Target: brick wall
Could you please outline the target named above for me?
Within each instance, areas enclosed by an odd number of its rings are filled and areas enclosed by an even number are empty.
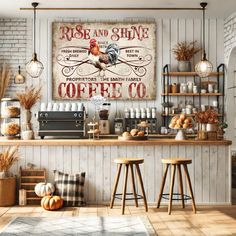
[[[26,61],[30,58],[27,54],[28,51],[27,46],[27,41],[29,41],[29,35],[27,29],[27,23],[28,25],[27,19],[18,18],[20,19],[14,19],[0,19],[0,67],[2,63],[6,63],[10,66],[11,72],[11,78],[10,85],[5,96],[14,96],[15,92],[21,90],[25,87],[25,84],[22,85],[14,84],[14,77],[18,71],[18,66],[21,66],[22,74],[25,75],[25,65]]]
[[[231,52],[234,47],[236,47],[236,13],[234,14],[233,14],[226,19],[224,25],[224,50],[225,60],[225,64],[228,65],[229,57]]]

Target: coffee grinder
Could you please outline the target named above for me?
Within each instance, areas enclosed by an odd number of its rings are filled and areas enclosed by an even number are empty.
[[[108,119],[109,116],[110,106],[112,104],[108,103],[103,103],[100,108],[99,113],[99,118],[100,118],[99,122],[99,126],[100,134],[110,134],[110,123]]]

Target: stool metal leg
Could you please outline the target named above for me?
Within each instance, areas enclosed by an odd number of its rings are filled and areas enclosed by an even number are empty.
[[[196,212],[196,208],[194,196],[192,188],[191,181],[189,176],[188,169],[186,164],[184,164],[184,169],[187,181],[190,194],[190,195],[192,199],[192,207],[195,214]]]
[[[134,175],[133,164],[130,165],[131,173],[131,178],[132,186],[134,197],[136,207],[138,207],[138,201],[136,192],[135,183]]]
[[[147,200],[146,201],[146,196],[143,184],[141,173],[139,167],[139,165],[137,164],[135,164],[136,166],[138,177],[138,178],[140,185],[141,189],[144,202],[144,204],[146,212],[148,211]]]
[[[172,204],[173,193],[174,183],[175,178],[176,166],[174,163],[172,166],[172,172],[171,183],[169,195],[169,201],[168,212],[169,216],[171,214]]]
[[[111,198],[110,207],[111,208],[113,208],[115,197],[115,196],[117,189],[118,184],[120,176],[121,168],[122,168],[122,164],[118,164],[118,167],[116,176],[113,190]]]
[[[161,201],[164,188],[166,180],[167,172],[168,172],[169,164],[166,164],[166,168],[163,176],[162,181],[161,187],[158,199],[157,208],[161,207],[160,206]]]
[[[183,183],[181,169],[181,165],[178,164],[177,167],[178,172],[179,186],[179,192],[181,195],[182,203],[182,207],[185,208],[184,198],[183,189]]]
[[[123,188],[122,203],[122,215],[124,215],[125,210],[125,206],[126,192],[127,186],[128,172],[129,166],[127,163],[125,166],[125,170],[124,183]]]

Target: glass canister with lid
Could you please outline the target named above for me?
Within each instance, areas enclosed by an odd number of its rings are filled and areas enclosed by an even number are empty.
[[[20,137],[20,104],[18,99],[10,98],[3,98],[1,101],[1,134],[6,137],[11,138],[15,138]]]

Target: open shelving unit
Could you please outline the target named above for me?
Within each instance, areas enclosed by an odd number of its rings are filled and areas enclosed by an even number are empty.
[[[162,78],[162,103],[171,103],[174,97],[186,99],[192,99],[194,107],[197,99],[198,99],[198,104],[197,108],[200,109],[201,107],[203,97],[204,98],[208,98],[215,97],[217,101],[218,107],[217,107],[220,112],[218,115],[219,118],[222,123],[224,122],[224,107],[225,85],[225,65],[221,64],[217,67],[217,71],[213,72],[204,80],[199,77],[196,72],[182,72],[170,71],[170,65],[166,64],[163,68]],[[179,82],[189,80],[193,80],[194,84],[198,84],[198,93],[173,93],[169,92],[169,86],[171,85],[173,76],[177,78]],[[204,84],[209,84],[211,83],[215,85],[218,92],[216,93],[201,93],[201,89]],[[162,126],[168,127],[171,117],[178,114],[173,114],[168,111],[168,114],[162,113]],[[189,114],[188,116],[193,116],[194,118],[195,114]],[[209,101],[206,105],[210,106]],[[211,78],[211,81],[208,79]]]

